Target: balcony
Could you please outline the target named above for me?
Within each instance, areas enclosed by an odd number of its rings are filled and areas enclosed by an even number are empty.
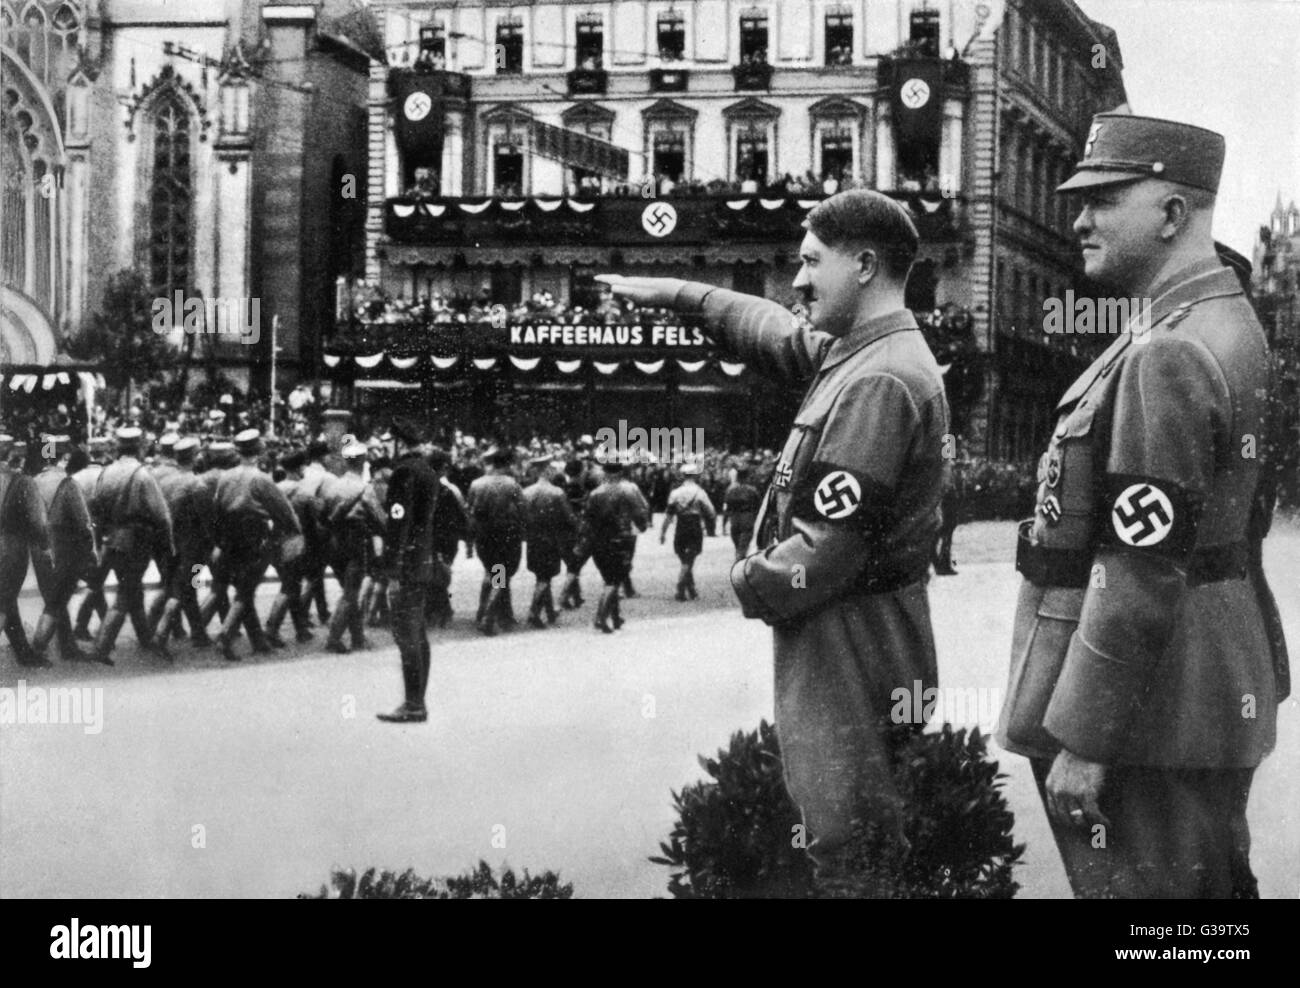
[[[880,56],[878,63],[878,84],[883,89],[890,89],[903,82],[917,71],[917,67],[921,66],[932,71],[937,69],[943,86],[952,97],[965,98],[969,93],[970,66],[966,61],[938,58],[927,58],[916,56]]]
[[[409,83],[420,82],[417,88],[435,98],[469,101],[471,95],[471,76],[461,73],[435,69],[426,70],[417,67],[391,69],[388,76],[391,95],[396,95],[403,82]]]
[[[604,95],[607,91],[608,73],[602,69],[591,69],[579,68],[571,71],[567,74],[568,94],[572,96]]]
[[[650,92],[686,92],[688,88],[689,73],[686,69],[666,68],[659,68],[650,70]]]
[[[773,69],[770,63],[762,62],[750,62],[745,64],[734,66],[732,70],[736,91],[769,91],[770,87]]]

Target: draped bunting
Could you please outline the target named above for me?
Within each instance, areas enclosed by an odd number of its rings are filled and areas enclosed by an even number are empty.
[[[568,205],[572,211],[580,213],[585,213],[590,211],[595,208],[595,202],[577,202],[573,200],[567,200]]]
[[[573,360],[555,360],[556,367],[563,373],[568,374],[575,373],[580,367],[583,362],[579,359]]]
[[[725,203],[730,209],[739,211],[745,209],[749,202],[748,198],[739,200],[729,200]]]
[[[415,211],[415,204],[394,203],[392,208],[395,215],[401,218],[406,218],[412,215]]]
[[[400,370],[407,370],[415,366],[419,360],[419,356],[412,356],[406,358],[390,357],[389,360],[392,366]]]
[[[704,365],[706,361],[690,361],[678,360],[677,362],[680,368],[687,373],[697,373]]]
[[[443,357],[431,356],[430,359],[436,369],[443,370],[448,370],[455,366],[459,361],[459,356]]]
[[[776,209],[782,207],[785,203],[785,199],[781,198],[779,199],[761,199],[759,200],[763,208],[770,210]]]
[[[743,372],[745,365],[742,363],[731,363],[724,361],[719,361],[719,366],[728,376],[735,377]]]
[[[497,358],[473,358],[472,362],[477,369],[485,371],[494,368],[497,362]]]
[[[375,370],[385,359],[397,370],[408,371],[420,366],[426,355],[395,356],[382,352],[366,355],[350,355],[353,363],[364,370]],[[52,372],[47,374],[15,374],[10,377],[9,385],[12,390],[24,389],[30,393],[39,384],[48,391],[56,381],[67,385],[72,380],[66,372]],[[565,375],[576,374],[586,361],[604,375],[612,375],[625,361],[600,361],[589,358],[557,359],[553,361],[555,368]],[[520,371],[529,372],[537,370],[543,358],[538,356],[526,357],[508,354],[511,365]],[[630,360],[645,375],[658,375],[669,362],[665,357],[654,361]],[[437,356],[429,354],[427,358],[432,367],[440,371],[450,370],[458,365],[461,356]],[[685,374],[695,374],[701,371],[710,360],[675,360],[677,365]],[[745,370],[745,363],[716,360],[717,366],[730,377],[737,377]],[[471,357],[471,361],[478,370],[487,371],[497,367],[498,357]],[[323,361],[328,368],[337,368],[345,357],[339,354],[324,354]],[[94,378],[90,378],[89,387],[95,387]],[[99,387],[103,388],[102,375],[99,379]],[[82,374],[83,386],[88,375]]]
[[[359,366],[365,369],[372,369],[378,365],[385,355],[381,352],[376,354],[368,356],[362,356],[358,355],[354,357],[355,363]]]
[[[634,361],[637,368],[644,373],[651,375],[656,374],[663,368],[665,361],[661,358],[660,360],[651,362]]]
[[[545,200],[539,199],[534,201],[538,208],[544,212],[553,212],[561,206],[561,200]]]
[[[478,214],[483,212],[493,203],[490,199],[477,204],[465,203],[463,202],[459,204],[461,210],[466,213],[471,214]]]
[[[607,363],[597,361],[593,361],[593,364],[598,371],[605,375],[609,375],[615,372],[619,366],[619,362]]]
[[[447,207],[443,204],[425,203],[423,206],[424,212],[428,215],[435,218],[440,217],[445,213]]]
[[[338,365],[340,361],[340,357],[336,355],[330,355],[326,354],[323,358],[325,365],[332,368]]]
[[[516,200],[514,201],[504,201],[500,202],[500,207],[504,210],[515,212],[523,208],[525,204],[525,200]]]
[[[534,370],[540,362],[541,357],[525,358],[518,357],[511,355],[510,358],[511,363],[519,370],[528,371]]]

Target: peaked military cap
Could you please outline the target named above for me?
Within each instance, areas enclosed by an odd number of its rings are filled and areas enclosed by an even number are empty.
[[[1155,177],[1217,193],[1225,152],[1225,142],[1222,135],[1203,128],[1171,121],[1120,113],[1107,113],[1094,116],[1084,147],[1082,160],[1077,163],[1075,174],[1057,188],[1058,193]]]

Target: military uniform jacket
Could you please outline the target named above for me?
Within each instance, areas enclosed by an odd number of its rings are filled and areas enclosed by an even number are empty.
[[[321,488],[321,518],[327,535],[335,537],[363,538],[368,535],[383,535],[387,527],[387,517],[384,507],[377,499],[373,486],[357,473],[349,471],[340,476],[328,476]]]
[[[53,466],[44,469],[34,480],[46,512],[55,564],[61,567],[77,567],[94,560],[94,531],[88,507],[78,484],[61,469]]]
[[[467,502],[475,542],[513,543],[523,541],[526,524],[526,507],[522,488],[513,477],[500,472],[479,477],[470,484]]]
[[[395,578],[401,583],[431,583],[435,574],[435,520],[440,499],[441,485],[437,473],[419,453],[408,453],[398,460],[392,471],[387,485],[385,507],[387,518],[387,529],[384,539],[387,564]]]
[[[21,545],[42,549],[48,548],[50,540],[48,521],[44,505],[36,486],[31,478],[0,463],[0,548],[11,540]]]
[[[640,489],[630,480],[608,478],[588,495],[584,515],[594,545],[607,544],[616,539],[630,537],[634,538],[637,532],[645,531],[650,519],[649,507]]]
[[[1285,646],[1259,559],[1272,504],[1254,506],[1261,474],[1270,372],[1266,338],[1232,271],[1207,258],[1151,290],[1150,332],[1122,334],[1067,391],[1057,407],[1058,423],[1040,468],[1036,516],[1023,527],[1018,565],[1025,574],[1016,617],[1009,689],[997,735],[1004,746],[1026,755],[1049,757],[1062,747],[1090,761],[1173,767],[1246,767],[1255,765],[1274,745],[1276,704],[1288,694]],[[1077,580],[1039,571],[1041,559],[1072,560],[1083,557]]]
[[[690,282],[679,293],[676,308],[700,311],[716,339],[767,377],[808,387],[760,511],[756,553],[734,565],[731,578],[745,614],[774,624],[807,617],[839,598],[892,592],[924,578],[940,523],[939,507],[946,473],[942,452],[949,416],[940,372],[910,312],[903,309],[860,324],[839,339],[798,326],[789,311],[773,302]]]
[[[564,490],[551,483],[540,480],[522,491],[527,509],[525,539],[531,545],[549,543],[558,546],[568,546],[576,534],[577,522]]]
[[[693,516],[701,518],[706,525],[712,526],[716,517],[716,511],[708,495],[697,483],[686,481],[674,490],[668,497],[666,507],[666,515],[682,518]]]
[[[160,479],[159,484],[172,517],[174,538],[177,551],[191,558],[200,558],[209,551],[214,542],[215,522],[214,488],[205,478],[191,471],[178,468]]]
[[[301,532],[300,524],[288,500],[268,475],[253,465],[242,464],[224,471],[219,475],[214,498],[217,541],[222,544],[235,528],[257,535],[257,542],[267,536],[268,524],[274,529],[276,535],[297,534]]]
[[[170,513],[158,482],[147,468],[134,456],[124,456],[102,470],[89,503],[92,516],[103,531],[125,526],[134,526],[149,531],[159,546],[166,547],[172,545],[172,525]]]
[[[457,555],[459,542],[469,535],[469,520],[467,504],[460,490],[447,477],[440,477],[440,496],[438,510],[435,514],[434,528],[435,549],[450,563]]]
[[[761,497],[758,492],[752,485],[738,481],[729,486],[724,497],[724,509],[731,521],[733,528],[743,529],[753,525],[761,502]]]

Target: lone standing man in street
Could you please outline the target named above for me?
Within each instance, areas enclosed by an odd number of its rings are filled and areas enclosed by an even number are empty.
[[[759,515],[756,552],[734,564],[730,578],[746,616],[763,620],[774,628],[776,718],[787,787],[803,814],[820,883],[830,892],[848,875],[847,847],[856,820],[877,825],[904,845],[902,799],[894,785],[884,731],[895,690],[937,687],[937,669],[926,583],[946,471],[942,454],[949,416],[940,371],[904,301],[904,285],[920,244],[917,231],[904,209],[884,194],[853,189],[830,197],[809,211],[795,286],[809,309],[810,329],[776,303],[702,283],[603,276],[617,294],[643,305],[699,314],[718,348],[771,377],[808,388]]]
[[[1020,530],[1016,567],[1024,576],[1015,620],[1009,688],[997,735],[1004,748],[1028,756],[1076,898],[1257,898],[1250,866],[1246,810],[1254,769],[1275,744],[1277,704],[1289,694],[1287,654],[1277,613],[1261,567],[1261,542],[1270,525],[1274,496],[1265,455],[1272,366],[1267,341],[1235,274],[1219,261],[1212,236],[1213,210],[1225,152],[1223,137],[1198,127],[1130,115],[1096,115],[1075,174],[1056,191],[1079,193],[1082,207],[1073,226],[1090,280],[1150,304],[1068,389],[1056,408],[1057,428],[1040,463],[1036,513]]]
[[[431,654],[426,615],[428,596],[438,574],[435,519],[442,490],[438,474],[421,452],[422,430],[415,422],[399,418],[391,428],[397,456],[386,491],[387,529],[383,539],[385,552],[384,566],[390,581],[392,632],[400,653],[404,686],[404,702],[393,713],[377,713],[378,720],[394,723],[416,723],[428,720],[425,700],[431,664]]]
[[[676,519],[673,549],[679,560],[680,568],[675,597],[678,602],[699,598],[694,583],[693,563],[702,551],[705,530],[713,527],[717,512],[708,496],[695,479],[701,474],[699,465],[692,462],[682,466],[683,482],[669,495],[660,534],[660,543],[664,544],[669,526]]]

